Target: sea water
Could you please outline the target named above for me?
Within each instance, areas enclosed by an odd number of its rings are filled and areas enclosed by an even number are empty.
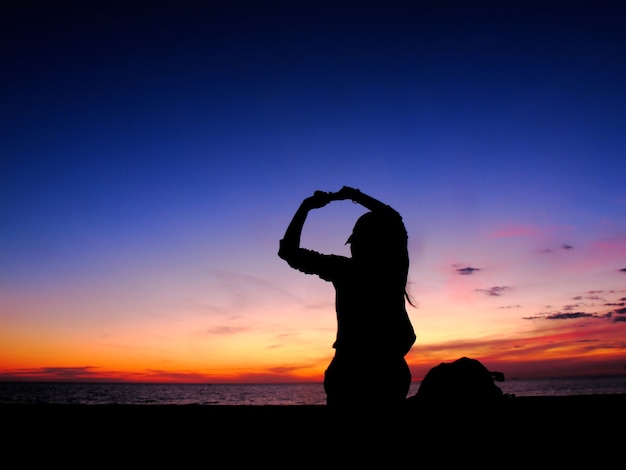
[[[322,383],[288,384],[146,384],[124,383],[58,383],[0,382],[0,404],[96,404],[153,405],[324,405],[326,400]],[[588,377],[526,380],[516,379],[496,383],[504,393],[517,396],[555,396],[609,394],[626,394],[626,376]],[[413,396],[419,388],[420,382],[413,382],[407,396]],[[363,383],[363,389],[367,389],[367,383]]]

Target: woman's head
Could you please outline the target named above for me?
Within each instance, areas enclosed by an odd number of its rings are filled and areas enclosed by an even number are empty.
[[[377,212],[371,211],[362,215],[356,222],[351,235],[345,243],[350,243],[352,258],[358,265],[358,269],[362,269],[364,274],[373,275],[380,280],[384,279],[385,284],[390,284],[402,290],[407,301],[414,306],[413,302],[406,288],[409,267],[408,244],[408,238],[406,229],[400,215],[396,213]]]
[[[406,258],[408,263],[407,246],[407,233],[403,223],[401,217],[393,213],[377,212],[372,211],[362,215],[356,222],[351,235],[347,241],[350,245],[353,258],[366,259],[376,259],[383,258],[391,261],[391,259]]]
[[[414,304],[406,288],[409,267],[408,244],[407,232],[401,217],[397,213],[371,212],[364,213],[356,222],[351,235],[345,243],[350,243],[352,258],[357,263],[364,273],[373,274],[379,279],[384,278],[386,283],[390,283],[403,291],[406,299],[412,306]]]

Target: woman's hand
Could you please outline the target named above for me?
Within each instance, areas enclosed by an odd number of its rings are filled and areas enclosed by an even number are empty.
[[[305,199],[302,204],[308,209],[314,209],[323,207],[330,203],[333,199],[333,193],[326,192],[322,191],[315,191],[313,195]]]
[[[349,199],[355,202],[363,195],[359,190],[344,185],[339,191],[335,192],[315,191],[313,195],[305,199],[302,203],[303,207],[308,210],[324,207],[332,201],[343,200]]]
[[[354,200],[355,193],[359,193],[359,190],[351,187],[345,186],[343,186],[340,190],[333,194],[335,200],[341,200],[350,199]]]

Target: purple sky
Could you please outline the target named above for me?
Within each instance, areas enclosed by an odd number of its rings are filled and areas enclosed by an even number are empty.
[[[256,377],[280,380],[319,377],[331,355],[335,329],[332,286],[292,270],[276,256],[278,242],[299,202],[316,190],[334,191],[349,184],[394,206],[404,217],[410,236],[411,291],[419,306],[409,310],[418,338],[409,359],[416,377],[437,363],[465,355],[523,374],[619,373],[626,363],[625,338],[626,318],[626,17],[620,2],[194,2],[15,2],[1,9],[2,88],[0,186],[0,377],[54,377],[53,371],[75,370],[98,377]],[[302,243],[320,251],[348,254],[344,243],[360,210],[346,201],[314,213],[306,227]]]

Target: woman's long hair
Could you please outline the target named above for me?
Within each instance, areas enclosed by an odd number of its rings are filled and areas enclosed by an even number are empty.
[[[372,211],[364,214],[358,219],[347,242],[351,245],[352,258],[366,269],[372,269],[383,273],[387,279],[403,289],[405,298],[411,305],[415,306],[407,290],[407,285],[409,265],[408,246],[408,235],[401,217],[396,213],[388,213],[381,211]]]

